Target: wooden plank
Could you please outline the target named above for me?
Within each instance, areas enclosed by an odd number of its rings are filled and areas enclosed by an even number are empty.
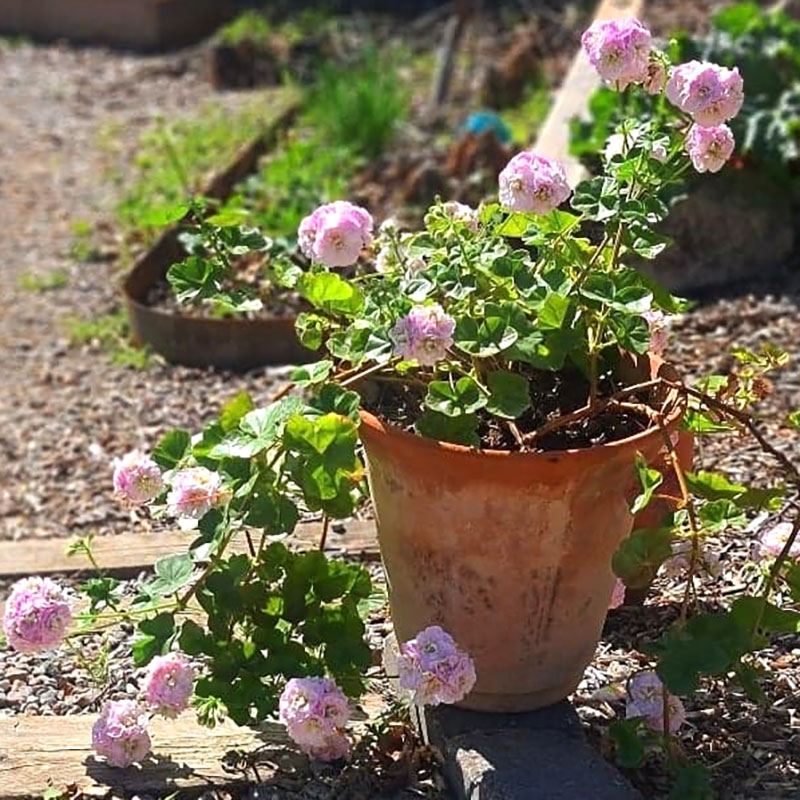
[[[129,533],[98,537],[92,542],[96,559],[102,568],[112,574],[132,573],[151,566],[160,558],[183,551],[194,535],[190,532],[166,531],[165,532]],[[84,556],[66,556],[68,539],[57,538],[0,542],[0,577],[9,577],[83,571],[91,568]],[[350,521],[345,524],[345,533],[329,531],[325,553],[375,559],[379,557],[376,528],[373,521]],[[321,532],[321,523],[305,523],[299,525],[294,533],[284,541],[298,549],[308,549],[318,546]],[[234,552],[247,552],[247,542],[243,533],[232,542]]]
[[[583,117],[587,114],[589,96],[602,83],[581,47],[575,57],[547,117],[538,134],[534,147],[537,152],[560,161],[565,167],[568,182],[573,187],[586,176],[585,169],[576,158],[569,153],[569,137],[570,121],[575,117]],[[643,8],[645,0],[601,0],[593,20],[638,17]]]
[[[23,716],[0,718],[0,800],[24,800],[41,797],[46,788],[70,786],[85,792],[97,787],[134,792],[150,792],[161,796],[182,789],[233,785],[246,779],[243,773],[224,769],[225,756],[236,751],[252,754],[262,781],[275,773],[275,766],[298,767],[306,760],[290,742],[283,726],[278,723],[266,723],[257,729],[241,728],[228,721],[211,729],[200,726],[193,715],[188,713],[175,720],[153,719],[150,726],[154,754],[141,768],[115,769],[96,757],[91,748],[91,728],[96,715],[53,717]],[[368,694],[353,715],[352,729],[357,733],[365,720],[373,719],[388,706],[386,700],[377,694]]]

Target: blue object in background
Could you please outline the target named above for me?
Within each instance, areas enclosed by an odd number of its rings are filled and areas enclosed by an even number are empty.
[[[499,115],[492,111],[478,111],[470,114],[462,127],[465,132],[476,135],[480,135],[487,130],[492,130],[496,137],[501,143],[506,144],[510,142],[512,137],[511,128],[501,119]]]

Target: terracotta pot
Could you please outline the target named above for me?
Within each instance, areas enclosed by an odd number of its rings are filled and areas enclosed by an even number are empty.
[[[412,435],[384,423],[362,411],[360,433],[364,445],[382,555],[387,574],[393,622],[398,641],[405,641],[430,624],[440,624],[475,658],[478,679],[474,691],[460,704],[467,708],[497,711],[524,711],[555,703],[574,691],[596,649],[614,582],[610,561],[620,541],[631,532],[632,518],[627,504],[636,452],[653,461],[664,443],[657,428],[604,446],[547,453],[517,453],[473,450]],[[677,426],[682,410],[676,406],[667,421],[670,431]],[[667,365],[652,359],[649,369],[674,374]]]

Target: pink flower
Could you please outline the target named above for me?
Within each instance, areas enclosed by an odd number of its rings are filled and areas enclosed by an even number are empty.
[[[687,136],[685,146],[693,165],[698,172],[702,173],[708,171],[714,173],[719,171],[731,156],[735,143],[733,133],[727,125],[719,125],[712,127],[703,127],[693,124]]]
[[[321,760],[334,760],[346,756],[349,751],[349,744],[344,729],[349,716],[347,699],[333,680],[328,678],[293,678],[287,682],[279,702],[279,717],[281,722],[286,725],[288,733],[304,752]]]
[[[664,693],[667,693],[668,727],[669,733],[675,733],[686,720],[685,710],[679,698],[667,692],[660,679],[654,671],[644,671],[638,673],[631,678],[628,685],[628,695],[626,713],[627,718],[642,717],[650,728],[657,732],[662,732],[664,728]]]
[[[149,708],[167,718],[175,718],[187,708],[193,689],[195,675],[194,670],[184,654],[177,652],[172,652],[166,655],[154,658],[151,662],[144,682],[143,695]]]
[[[401,645],[398,662],[399,685],[413,693],[412,700],[417,705],[437,705],[441,703],[453,704],[460,701],[471,691],[476,681],[474,662],[466,652],[458,648],[451,636],[438,626],[432,626],[423,630],[415,638]]]
[[[519,212],[534,212],[540,214],[547,214],[565,201],[571,193],[563,166],[559,162],[547,158],[531,151],[522,151],[510,160],[499,176],[499,201],[505,208]]]
[[[225,493],[222,488],[220,475],[203,467],[192,467],[180,471],[172,478],[171,489],[167,497],[167,510],[173,516],[186,519],[200,519],[212,508],[224,501]]]
[[[18,581],[14,584],[5,606],[3,621],[3,629],[10,646],[19,652],[30,653],[56,648],[64,638],[72,620],[70,606],[62,589],[49,578],[30,577]]]
[[[371,215],[364,209],[345,201],[336,201],[319,207],[314,212],[302,220],[298,233],[298,240],[302,251],[310,259],[314,259],[330,267],[343,267],[355,263],[362,249],[371,242],[373,222]]]
[[[451,201],[443,204],[442,209],[449,218],[456,222],[460,222],[469,230],[474,233],[478,232],[479,228],[479,221],[477,211],[469,206],[456,201]]]
[[[650,351],[656,355],[662,355],[668,343],[670,331],[673,319],[673,315],[668,315],[659,310],[654,309],[643,313],[642,316],[648,324],[650,336]]]
[[[716,126],[731,119],[737,115],[743,103],[743,82],[737,68],[730,69],[708,62],[690,61],[675,68],[666,85],[666,94],[671,103],[692,116],[695,122],[702,126],[709,127]]]
[[[106,703],[101,715],[95,723],[92,730],[92,745],[98,755],[105,756],[112,766],[124,768],[144,759],[151,750],[151,741],[147,730],[148,720],[145,710],[133,700],[125,699]]]
[[[582,45],[591,63],[605,82],[613,88],[624,89],[631,83],[642,83],[647,79],[652,40],[650,32],[638,19],[619,19],[595,21],[582,35]]]
[[[692,550],[692,544],[690,540],[685,539],[678,542],[673,543],[672,548],[673,555],[663,562],[660,568],[661,574],[666,577],[675,578],[686,577],[691,564]],[[710,577],[715,578],[720,576],[722,572],[722,566],[719,555],[701,548],[697,556],[696,571],[705,573]]]
[[[648,62],[645,78],[643,82],[643,87],[648,94],[655,95],[660,93],[665,87],[667,80],[667,72],[664,64],[661,60],[653,59]]]
[[[147,455],[138,451],[132,451],[120,459],[114,459],[113,485],[116,496],[122,503],[129,507],[142,505],[150,501],[159,495],[163,489],[164,484],[161,472],[157,464]]]
[[[612,594],[608,606],[609,610],[613,610],[620,607],[624,604],[626,589],[625,584],[618,578],[617,578],[613,588]]]
[[[783,522],[777,524],[772,528],[764,532],[760,537],[758,547],[758,557],[763,558],[777,558],[782,551],[791,534],[793,527],[793,523],[789,522]],[[788,558],[794,560],[800,560],[800,535],[794,542],[788,553]]]
[[[455,329],[455,320],[446,314],[439,304],[413,307],[407,315],[397,320],[391,332],[391,337],[395,345],[395,353],[408,360],[417,360],[421,365],[432,366],[445,357],[447,351],[453,342],[452,336]]]

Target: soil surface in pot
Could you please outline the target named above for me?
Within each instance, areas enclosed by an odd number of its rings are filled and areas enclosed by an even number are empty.
[[[530,381],[531,408],[514,421],[522,436],[537,429],[549,421],[578,410],[587,404],[590,384],[578,370],[551,372],[531,368],[524,374]],[[650,425],[645,415],[621,409],[601,408],[596,412],[543,435],[534,442],[530,449],[536,451],[553,451],[598,446],[630,437],[647,429]],[[422,401],[426,390],[422,385],[375,380],[361,388],[364,407],[382,420],[408,432],[415,433],[414,424],[421,414]],[[478,432],[482,449],[521,451],[520,446],[508,422],[492,416],[483,409],[478,412]],[[610,375],[600,381],[598,399],[602,400],[625,387]],[[630,396],[629,400],[660,409],[655,390],[651,388]]]

